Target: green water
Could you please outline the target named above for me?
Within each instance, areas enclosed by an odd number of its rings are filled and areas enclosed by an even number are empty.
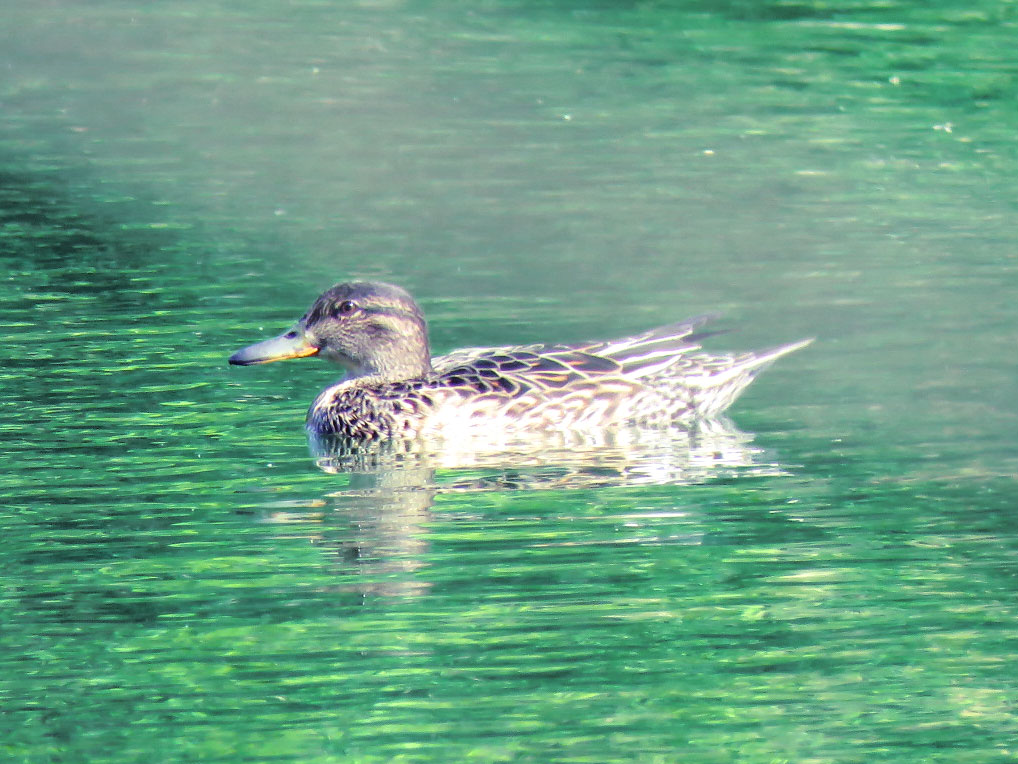
[[[0,760],[22,762],[1006,762],[1018,758],[1018,441],[1016,173],[1018,7],[1009,2],[360,2],[7,2],[0,14],[0,391]],[[723,312],[713,349],[759,348],[816,335],[818,342],[771,368],[732,409],[733,430],[691,442],[667,439],[642,452],[619,447],[495,455],[472,463],[349,467],[311,457],[301,428],[307,404],[337,373],[314,359],[238,370],[225,364],[232,350],[286,328],[325,286],[353,277],[395,280],[421,298],[437,353],[461,346],[612,337],[703,312]]]

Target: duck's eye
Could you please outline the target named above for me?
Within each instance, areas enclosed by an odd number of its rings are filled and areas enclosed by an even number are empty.
[[[353,313],[357,307],[353,301],[345,300],[337,305],[335,308],[335,314],[343,316]]]

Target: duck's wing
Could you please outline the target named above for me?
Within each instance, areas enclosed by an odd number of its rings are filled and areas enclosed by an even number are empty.
[[[515,347],[477,348],[457,351],[434,361],[437,386],[451,387],[479,393],[492,392],[511,397],[534,391],[550,392],[568,389],[582,383],[621,374],[622,365],[615,360],[586,352],[582,349],[566,345],[533,345]]]
[[[432,361],[439,384],[444,387],[459,387],[479,392],[502,392],[512,397],[531,390],[549,392],[571,390],[589,383],[606,384],[614,380],[628,384],[653,377],[665,369],[677,365],[683,354],[699,349],[699,339],[706,336],[695,331],[713,316],[705,315],[616,340],[566,344],[462,349]]]
[[[655,376],[665,370],[680,366],[684,355],[700,349],[700,340],[721,332],[697,332],[699,328],[712,319],[717,318],[717,314],[705,314],[679,322],[658,327],[639,334],[615,340],[588,343],[577,348],[587,353],[612,360],[619,364],[624,375],[634,379],[644,379]]]

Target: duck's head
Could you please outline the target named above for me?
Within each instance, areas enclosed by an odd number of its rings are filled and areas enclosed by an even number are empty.
[[[410,295],[400,287],[380,282],[350,282],[333,286],[319,297],[304,316],[282,335],[239,350],[228,359],[231,365],[249,365],[316,355],[341,364],[352,377],[372,377],[384,381],[399,381],[423,376],[431,370],[430,355],[426,325],[422,312]]]

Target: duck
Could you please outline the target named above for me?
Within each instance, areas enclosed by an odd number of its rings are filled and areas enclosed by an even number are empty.
[[[451,433],[471,428],[501,428],[519,433],[620,426],[671,426],[716,418],[724,412],[755,377],[775,360],[812,343],[810,338],[755,352],[709,353],[701,350],[700,340],[715,333],[698,331],[716,314],[695,317],[617,339],[564,344],[543,344],[461,349],[432,358],[425,315],[411,295],[400,286],[374,281],[352,281],[334,285],[318,297],[304,315],[283,334],[240,349],[228,358],[229,365],[245,366],[315,356],[338,364],[345,369],[345,377],[321,391],[307,411],[306,428],[311,436],[335,436],[355,442],[416,437],[426,433]]]

